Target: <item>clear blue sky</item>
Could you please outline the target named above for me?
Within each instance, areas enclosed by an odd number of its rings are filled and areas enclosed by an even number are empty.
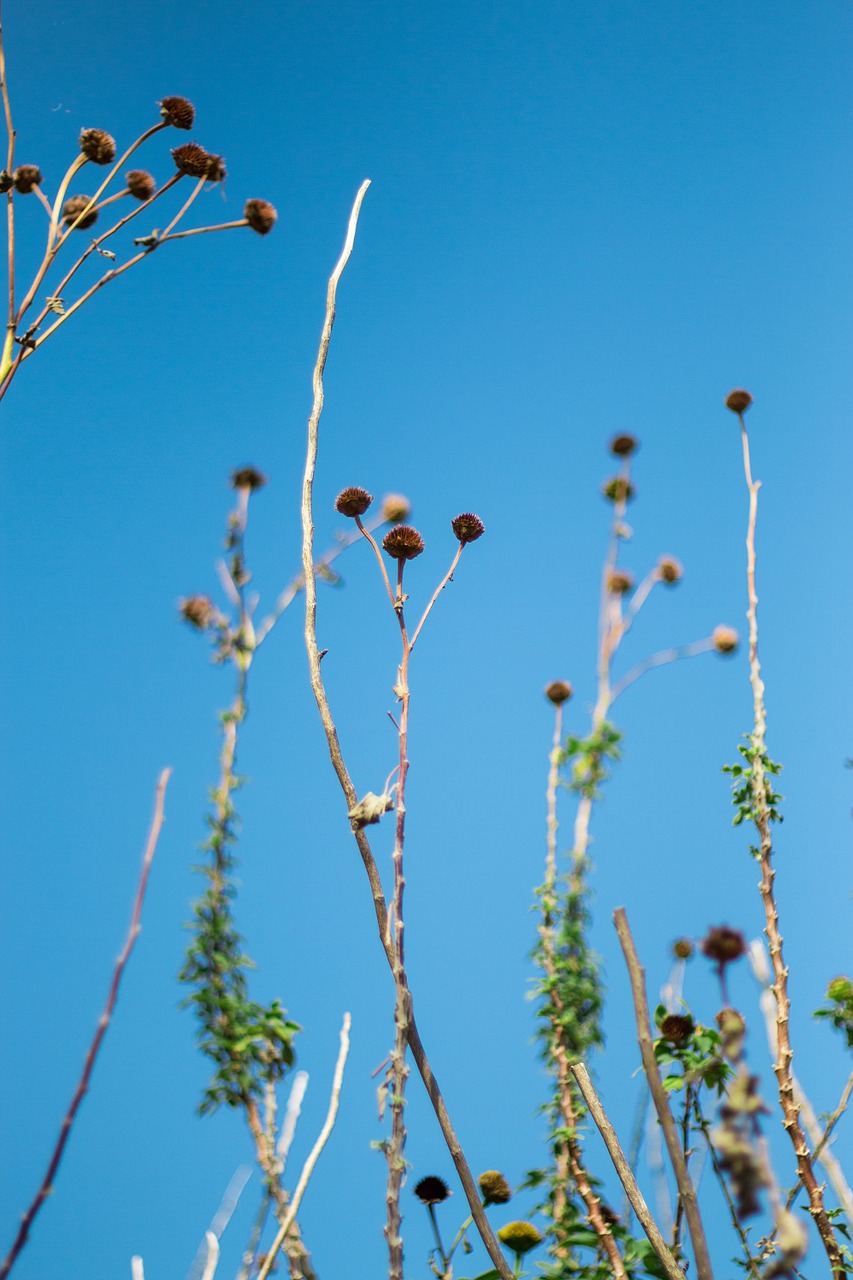
[[[409,967],[424,1037],[474,1169],[500,1167],[514,1184],[541,1159],[543,1080],[532,1043],[530,891],[542,877],[550,716],[542,685],[563,676],[577,687],[567,727],[582,729],[592,700],[598,580],[609,512],[600,495],[610,435],[628,429],[641,439],[627,565],[640,575],[665,551],[684,562],[684,583],[649,603],[628,646],[627,662],[727,622],[743,630],[745,498],[735,420],[721,405],[730,386],[750,387],[754,470],[761,480],[759,588],[772,755],[785,763],[777,887],[791,973],[796,1067],[820,1112],[833,1108],[849,1070],[840,1042],[808,1023],[829,978],[850,969],[850,611],[847,500],[850,489],[852,11],[847,3],[610,4],[587,0],[271,4],[18,4],[6,2],[3,21],[19,162],[40,164],[51,196],[84,127],[105,127],[125,145],[154,120],[160,97],[183,93],[197,106],[196,140],[227,158],[228,183],[204,196],[197,224],[239,217],[246,197],[271,199],[281,217],[265,240],[245,231],[167,246],[98,297],[24,368],[2,406],[3,671],[2,1162],[3,1247],[39,1181],[91,1036],[126,926],[158,770],[175,768],[140,941],[53,1196],[15,1273],[22,1280],[129,1276],[131,1254],[143,1255],[148,1280],[185,1275],[232,1171],[252,1154],[236,1118],[194,1116],[206,1075],[177,983],[207,797],[217,764],[216,711],[230,700],[230,683],[175,614],[180,595],[214,592],[231,468],[251,462],[270,477],[253,504],[248,552],[266,604],[299,567],[299,497],[311,374],[330,274],[358,183],[370,177],[355,253],[341,285],[315,494],[320,545],[340,527],[331,503],[345,484],[408,494],[428,549],[407,574],[413,601],[426,600],[454,551],[449,518],[471,508],[488,526],[438,605],[413,660],[407,935]],[[391,1046],[392,987],[374,931],[369,897],[308,689],[298,607],[259,654],[239,763],[244,774],[240,922],[256,960],[257,998],[279,997],[302,1026],[298,1061],[312,1076],[292,1164],[298,1169],[323,1118],[342,1011],[353,1013],[352,1047],[338,1125],[306,1199],[301,1224],[322,1279],[382,1275],[384,1172],[372,1074]],[[751,720],[744,654],[726,663],[711,655],[650,675],[620,705],[626,755],[595,818],[595,943],[607,965],[609,1052],[597,1070],[619,1131],[631,1124],[638,1057],[611,911],[627,904],[653,993],[666,978],[670,940],[724,922],[757,936],[763,919],[745,834],[731,829],[724,764]],[[390,708],[398,639],[369,555],[357,547],[341,565],[347,585],[320,597],[324,671],[356,786],[377,791],[395,762]],[[426,1277],[427,1224],[410,1191],[417,1175],[453,1172],[416,1077],[411,1082],[406,1276]],[[731,995],[750,1017],[749,1059],[772,1087],[753,983],[742,971]],[[33,197],[18,204],[22,278],[41,252],[44,215]],[[225,1239],[220,1275],[233,1275],[257,1199],[255,1178]],[[716,1012],[714,985],[697,963],[687,991],[700,1018]],[[139,161],[163,180],[179,136],[159,135]],[[502,1216],[525,1216],[533,1201],[521,1196]],[[608,1163],[593,1143],[594,1168],[609,1181]],[[390,873],[390,834],[375,843]]]

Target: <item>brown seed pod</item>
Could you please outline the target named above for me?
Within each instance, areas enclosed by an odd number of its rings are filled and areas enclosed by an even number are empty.
[[[266,476],[254,467],[247,467],[231,472],[231,485],[234,490],[244,488],[253,491],[262,488],[267,482]]]
[[[713,960],[720,966],[726,965],[742,957],[747,952],[747,945],[743,933],[726,925],[709,928],[708,932],[700,943],[700,948],[705,956]]]
[[[753,402],[753,396],[746,390],[742,388],[734,388],[725,398],[725,406],[732,412],[740,416],[748,409]]]
[[[452,1193],[446,1183],[440,1177],[429,1175],[419,1180],[414,1189],[414,1193],[424,1205],[433,1205],[444,1202]]]
[[[160,103],[160,113],[165,122],[179,129],[188,130],[192,127],[195,119],[195,110],[192,104],[185,97],[177,96],[170,96],[163,99]]]
[[[658,577],[665,583],[669,585],[673,585],[679,582],[683,575],[683,569],[680,563],[676,558],[669,556],[664,556],[659,559],[657,567]]]
[[[215,612],[214,605],[210,598],[204,595],[193,595],[179,601],[179,610],[183,619],[199,630],[205,630],[213,619]]]
[[[197,178],[207,177],[211,156],[198,143],[188,143],[175,148],[171,152],[174,161],[179,171],[189,176]]]
[[[278,215],[273,205],[266,200],[258,199],[250,199],[245,204],[243,214],[250,228],[262,235],[268,234],[275,224]]]
[[[639,445],[637,438],[629,434],[620,434],[612,439],[609,446],[610,451],[614,456],[626,457],[631,455],[638,449]]]
[[[388,532],[383,540],[383,547],[392,558],[399,560],[410,560],[421,554],[424,549],[424,541],[420,533],[411,526],[403,525],[397,525]]]
[[[210,154],[207,175],[209,180],[215,182],[223,182],[227,176],[227,170],[225,164],[224,157],[218,155]]]
[[[90,161],[99,165],[106,165],[112,163],[116,154],[116,144],[111,135],[101,129],[85,129],[80,134],[79,143],[82,154]]]
[[[559,706],[571,698],[573,690],[569,682],[561,680],[550,682],[544,689],[545,695],[555,706]]]
[[[21,194],[30,194],[34,188],[40,185],[43,179],[39,167],[35,165],[23,165],[16,168],[12,176],[15,189]]]
[[[663,1017],[660,1026],[661,1037],[676,1045],[684,1044],[689,1038],[694,1028],[694,1024],[692,1018],[686,1015],[674,1014],[668,1014]]]
[[[478,1185],[480,1189],[484,1206],[507,1203],[512,1198],[512,1191],[504,1175],[496,1170],[487,1170],[478,1176]]]
[[[607,581],[608,590],[611,594],[618,595],[623,595],[632,590],[634,585],[634,581],[633,577],[629,572],[622,570],[614,570],[609,573]]]
[[[67,226],[71,226],[79,215],[90,203],[91,197],[84,195],[76,195],[69,198],[62,207],[62,220]],[[97,221],[98,213],[93,207],[76,225],[75,230],[85,230],[92,226]]]
[[[477,539],[485,533],[485,526],[478,516],[472,513],[462,513],[451,521],[453,531],[460,543],[464,545]]]
[[[142,201],[149,200],[156,190],[156,183],[154,178],[149,172],[140,170],[132,170],[125,174],[126,184],[130,193],[133,197]]]
[[[677,959],[686,960],[691,958],[694,953],[694,946],[692,940],[688,938],[680,938],[675,941],[672,948],[673,954]]]
[[[351,486],[340,492],[335,501],[335,508],[339,513],[352,518],[365,514],[373,502],[373,496],[365,489],[355,486]]]

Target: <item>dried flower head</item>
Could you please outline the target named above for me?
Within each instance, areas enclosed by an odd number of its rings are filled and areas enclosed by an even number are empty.
[[[661,581],[669,585],[673,585],[679,582],[683,575],[683,569],[681,564],[676,558],[669,556],[664,556],[659,559],[657,567],[658,575]]]
[[[715,961],[718,966],[724,966],[740,958],[746,953],[747,945],[743,933],[726,925],[709,928],[708,932],[700,943],[700,948],[705,956]]]
[[[612,594],[619,595],[623,595],[632,590],[634,583],[633,577],[629,572],[622,570],[613,570],[609,573],[607,581],[608,591]]]
[[[231,475],[231,486],[235,489],[246,489],[253,491],[262,488],[267,482],[266,476],[254,467],[246,467],[241,469],[234,470]]]
[[[512,1198],[512,1190],[503,1174],[495,1170],[489,1170],[480,1174],[477,1181],[480,1189],[484,1206],[507,1203]]]
[[[91,197],[84,195],[76,195],[69,198],[62,207],[62,221],[69,226],[74,223],[78,216],[90,203]],[[97,220],[99,212],[93,207],[76,225],[75,229],[80,231],[90,228]]]
[[[478,516],[472,513],[463,513],[454,518],[451,522],[453,531],[460,543],[464,545],[477,539],[485,533],[485,526]]]
[[[616,476],[606,481],[602,488],[602,495],[612,502],[628,502],[634,498],[636,491],[634,485],[624,476]]]
[[[15,184],[14,176],[4,169],[0,173],[0,194],[4,194],[11,190]]]
[[[734,413],[741,417],[753,402],[753,397],[748,391],[742,388],[734,388],[725,398],[725,406]]]
[[[207,176],[210,181],[217,182],[223,182],[227,176],[227,170],[225,164],[224,157],[210,153],[209,158]]]
[[[105,130],[95,129],[84,129],[80,135],[79,142],[80,150],[87,160],[99,165],[108,165],[115,159],[116,151],[115,140]]]
[[[439,1176],[429,1175],[419,1180],[415,1186],[414,1193],[424,1205],[433,1205],[441,1203],[447,1199],[452,1193],[446,1183]]]
[[[195,107],[183,96],[170,96],[163,99],[160,103],[160,115],[166,123],[180,129],[189,130],[193,125],[195,118]]]
[[[714,649],[721,654],[728,654],[735,651],[739,643],[739,636],[737,630],[725,625],[719,625],[714,630],[712,634],[712,640]]]
[[[559,706],[571,698],[573,690],[569,682],[561,680],[550,682],[545,688],[545,695],[555,706]]]
[[[340,492],[335,501],[335,510],[344,515],[352,518],[364,515],[373,502],[373,496],[366,490],[356,486],[346,488]]]
[[[395,494],[389,494],[384,497],[382,505],[382,520],[393,524],[404,522],[411,512],[411,505],[405,495]]]
[[[678,959],[685,960],[692,958],[694,951],[694,946],[692,940],[688,938],[681,938],[676,940],[672,947],[674,957]]]
[[[34,188],[40,185],[43,179],[39,167],[35,165],[22,165],[15,169],[13,176],[14,187],[21,194],[27,194],[32,192]]]
[[[192,177],[200,178],[207,177],[211,158],[204,148],[196,143],[188,143],[175,148],[171,152],[174,161],[179,171]]]
[[[215,608],[210,598],[204,595],[195,595],[179,600],[179,610],[183,619],[199,630],[205,630],[213,620],[215,613]]]
[[[633,435],[627,434],[620,434],[613,438],[610,443],[610,451],[614,456],[626,457],[631,455],[636,451],[639,446],[639,442]]]
[[[514,1221],[507,1224],[497,1232],[499,1240],[519,1255],[525,1254],[542,1243],[542,1236],[532,1223],[525,1221]]]
[[[125,179],[128,190],[133,197],[142,201],[149,200],[156,190],[156,183],[154,178],[149,172],[141,170],[133,170],[126,173]]]
[[[670,1013],[664,1016],[660,1024],[661,1037],[675,1045],[683,1045],[690,1037],[694,1028],[693,1019],[688,1015]]]
[[[424,541],[420,533],[411,526],[401,524],[394,527],[386,534],[383,540],[383,546],[386,552],[393,558],[399,560],[410,560],[421,554],[424,549]]]
[[[273,205],[266,200],[258,199],[249,199],[244,206],[243,215],[250,228],[262,235],[268,234],[275,224],[278,215]]]
[[[728,1060],[735,1062],[741,1059],[746,1031],[746,1024],[742,1014],[733,1008],[727,1007],[718,1012],[715,1019],[719,1028],[721,1040],[721,1051]]]

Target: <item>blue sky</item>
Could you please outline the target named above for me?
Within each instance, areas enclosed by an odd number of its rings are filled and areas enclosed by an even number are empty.
[[[600,495],[610,436],[628,429],[641,439],[626,564],[640,575],[664,552],[683,560],[685,581],[649,601],[626,648],[626,665],[659,648],[705,636],[718,621],[744,628],[746,500],[735,420],[721,405],[730,386],[750,387],[753,466],[761,480],[759,587],[771,754],[785,763],[777,885],[791,976],[796,1067],[820,1112],[833,1108],[849,1070],[840,1042],[808,1022],[829,978],[850,969],[850,698],[846,651],[851,622],[845,505],[851,482],[851,12],[847,5],[528,3],[169,5],[56,4],[5,5],[4,30],[19,163],[39,163],[52,195],[85,127],[104,127],[126,144],[154,120],[162,96],[183,93],[197,106],[196,140],[227,158],[228,183],[205,194],[195,226],[239,217],[247,196],[272,200],[280,223],[267,239],[242,231],[171,244],[99,295],[22,370],[1,407],[4,799],[2,1192],[7,1236],[37,1186],[91,1037],[125,931],[158,770],[174,767],[140,942],[51,1201],[16,1272],[21,1280],[129,1275],[130,1255],[142,1254],[148,1278],[185,1273],[231,1174],[252,1152],[236,1118],[194,1116],[206,1075],[177,983],[208,789],[216,774],[216,712],[230,701],[230,682],[176,617],[179,596],[218,590],[215,573],[235,465],[256,464],[270,479],[252,504],[248,554],[267,605],[299,567],[299,498],[313,365],[328,281],[358,184],[373,180],[339,298],[315,491],[318,544],[340,529],[333,498],[348,483],[407,494],[428,550],[406,573],[413,604],[427,600],[454,552],[449,518],[474,509],[488,526],[437,606],[412,661],[407,946],[421,1029],[473,1167],[500,1167],[514,1184],[541,1159],[543,1080],[531,1037],[531,889],[542,878],[550,714],[541,687],[558,676],[576,685],[567,728],[581,730],[593,700],[597,594],[609,512]],[[240,923],[256,961],[256,997],[279,997],[304,1029],[297,1049],[311,1080],[293,1160],[298,1168],[323,1118],[343,1010],[353,1012],[352,1048],[337,1128],[306,1197],[302,1225],[322,1277],[381,1273],[384,1170],[372,1077],[391,1045],[392,990],[308,684],[297,606],[257,658],[242,749]],[[762,912],[744,834],[731,828],[724,764],[751,720],[745,655],[726,662],[711,655],[651,674],[618,707],[626,752],[594,821],[595,941],[607,968],[609,1052],[596,1066],[619,1132],[630,1128],[638,1065],[626,981],[610,917],[627,904],[653,992],[665,981],[671,939],[724,922],[757,936]],[[319,630],[330,697],[358,790],[378,789],[394,763],[390,689],[397,659],[396,628],[365,547],[343,560],[344,587],[321,592]],[[411,1082],[406,1275],[426,1276],[427,1225],[410,1191],[418,1175],[453,1171],[415,1078]],[[731,994],[750,1019],[749,1059],[772,1087],[753,983],[742,971]],[[21,279],[42,252],[44,213],[32,198],[17,204]],[[225,1239],[221,1274],[233,1274],[257,1199],[253,1181]],[[697,963],[687,993],[705,1021],[716,1011],[714,984]],[[165,133],[139,159],[162,181],[172,170]],[[595,1171],[610,1180],[604,1155],[591,1145]],[[375,848],[390,874],[390,836]]]

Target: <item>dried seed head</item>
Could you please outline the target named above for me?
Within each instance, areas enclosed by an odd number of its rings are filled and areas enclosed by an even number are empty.
[[[365,514],[373,502],[373,496],[366,490],[355,485],[344,489],[337,497],[335,501],[335,510],[344,515],[353,518]]]
[[[480,1189],[484,1206],[495,1204],[505,1204],[511,1199],[512,1195],[511,1189],[503,1174],[495,1170],[489,1170],[480,1174],[477,1181]]]
[[[267,482],[266,476],[258,470],[252,467],[247,467],[231,472],[231,485],[235,490],[244,488],[253,491],[262,488]]]
[[[610,452],[616,456],[625,457],[632,455],[639,446],[639,442],[633,435],[627,434],[620,434],[613,438],[610,443]]]
[[[411,512],[411,505],[405,495],[395,494],[389,494],[384,497],[382,505],[382,520],[393,524],[404,522]]]
[[[694,1028],[693,1020],[689,1015],[673,1014],[666,1014],[660,1024],[660,1031],[663,1038],[676,1045],[683,1045],[690,1037]]]
[[[205,630],[212,622],[215,612],[214,605],[210,598],[204,595],[195,595],[179,600],[179,610],[183,619],[199,630]]]
[[[277,213],[273,205],[266,200],[258,199],[250,199],[245,204],[243,214],[249,227],[261,235],[266,235],[271,231],[277,219]]]
[[[536,1247],[542,1242],[542,1236],[532,1223],[525,1221],[515,1221],[507,1224],[497,1232],[499,1240],[506,1245],[517,1254],[524,1254]]]
[[[447,1199],[452,1193],[446,1183],[440,1177],[429,1175],[419,1180],[414,1189],[414,1193],[424,1205],[433,1205],[441,1203]]]
[[[681,564],[675,557],[665,556],[659,559],[657,569],[659,578],[665,583],[669,585],[673,585],[679,582],[683,575],[683,569]]]
[[[0,173],[0,194],[4,194],[11,190],[15,184],[14,176],[4,169]]]
[[[227,175],[227,170],[225,164],[224,157],[218,155],[210,154],[207,173],[208,180],[215,182],[220,182],[224,181]]]
[[[179,171],[189,176],[198,178],[207,177],[211,157],[198,143],[188,143],[175,148],[171,152],[174,161]]]
[[[609,573],[607,581],[608,591],[612,594],[619,595],[623,595],[632,590],[634,583],[633,575],[623,570],[614,570]]]
[[[743,933],[728,926],[724,925],[716,927],[711,927],[700,943],[700,948],[705,956],[715,961],[718,966],[722,967],[740,958],[746,953],[747,945]]]
[[[156,183],[154,178],[149,172],[140,170],[131,170],[124,176],[128,190],[133,197],[142,201],[149,200],[156,190]]]
[[[544,688],[545,695],[555,706],[559,706],[571,698],[573,690],[570,683],[562,680],[558,680],[550,683]]]
[[[411,526],[401,524],[394,527],[388,532],[383,540],[383,547],[392,558],[399,560],[410,560],[421,554],[424,549],[424,541],[420,533]]]
[[[485,527],[482,521],[473,513],[463,513],[454,518],[451,522],[454,534],[462,545],[472,542],[482,536],[485,531]]]
[[[753,402],[753,397],[748,391],[742,388],[735,388],[725,398],[725,406],[734,413],[741,417]]]
[[[606,481],[602,488],[603,495],[612,502],[628,502],[634,498],[636,491],[634,485],[624,476],[616,476]]]
[[[715,1017],[720,1032],[722,1053],[729,1061],[736,1061],[741,1059],[746,1031],[746,1023],[741,1013],[733,1008],[723,1008]]]
[[[35,165],[23,165],[15,169],[13,176],[14,188],[21,194],[27,194],[32,192],[34,188],[40,185],[43,179],[40,169]]]
[[[79,214],[90,204],[91,197],[84,195],[76,195],[69,198],[62,207],[62,221],[69,226],[74,223]],[[93,207],[76,225],[75,229],[81,231],[89,228],[97,221],[98,213]]]
[[[80,134],[79,143],[82,154],[90,161],[99,165],[110,164],[115,159],[116,151],[116,144],[111,135],[101,129],[85,129]]]
[[[188,130],[192,127],[195,119],[195,110],[193,106],[186,98],[179,96],[170,96],[163,99],[160,103],[160,113],[165,122],[179,129]]]
[[[739,636],[736,630],[726,625],[719,625],[714,630],[712,634],[712,640],[714,649],[721,654],[728,654],[735,651],[739,643]]]
[[[694,946],[692,940],[688,938],[680,938],[675,941],[672,948],[674,957],[678,959],[685,960],[692,958],[694,951]]]

